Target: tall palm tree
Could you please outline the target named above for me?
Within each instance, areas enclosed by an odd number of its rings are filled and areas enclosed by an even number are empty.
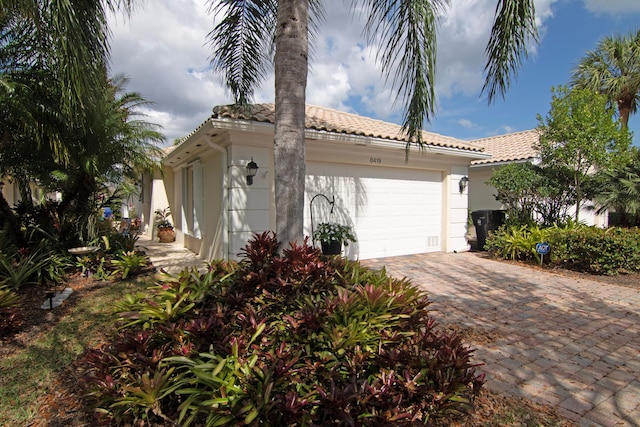
[[[224,18],[210,33],[209,38],[212,46],[214,67],[223,74],[237,104],[244,105],[251,101],[254,89],[263,78],[271,61],[275,61],[275,134],[274,141],[276,217],[276,232],[282,242],[302,241],[303,227],[305,161],[304,121],[305,117],[305,92],[307,79],[310,21],[312,30],[322,15],[322,0],[208,0],[212,10]],[[414,143],[422,144],[423,122],[433,115],[435,103],[436,26],[447,0],[352,0],[354,5],[362,5],[368,14],[364,35],[368,42],[378,41],[382,47],[379,58],[384,75],[390,79],[400,101],[406,106],[402,127]],[[483,90],[487,92],[490,102],[498,94],[503,94],[510,82],[510,76],[516,74],[528,40],[537,38],[533,0],[497,0],[496,15],[487,49],[486,79]],[[275,41],[275,57],[270,56]]]
[[[594,90],[604,94],[609,98],[610,105],[617,108],[623,127],[628,127],[629,116],[637,111],[640,94],[640,29],[625,36],[608,36],[601,39],[595,50],[587,52],[586,56],[582,59],[573,71],[572,80],[572,85],[579,88]]]

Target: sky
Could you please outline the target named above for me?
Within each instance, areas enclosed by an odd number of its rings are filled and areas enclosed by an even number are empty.
[[[436,116],[424,127],[428,131],[467,140],[532,129],[538,125],[537,115],[545,116],[549,111],[551,87],[569,83],[571,71],[588,50],[593,50],[604,36],[628,34],[640,28],[640,0],[535,0],[538,28],[540,35],[539,44],[530,44],[528,58],[524,60],[517,77],[504,97],[490,105],[481,91],[483,83],[484,52],[493,20],[496,0],[451,0],[439,24],[436,81]],[[186,136],[209,117],[214,106],[232,103],[232,99],[219,76],[210,66],[210,47],[206,36],[219,19],[210,13],[208,0],[148,0],[139,3],[130,17],[115,15],[111,17],[111,75],[122,74],[129,78],[128,91],[137,92],[152,103],[145,110],[146,120],[161,125],[169,146],[175,139]],[[401,124],[403,105],[394,105],[392,88],[384,81],[375,60],[376,46],[366,45],[362,36],[362,18],[351,14],[347,0],[323,0],[325,19],[314,42],[307,87],[307,103]],[[256,92],[255,102],[274,102],[274,86],[272,73]],[[634,143],[640,146],[640,113],[630,118],[629,127],[635,133]]]

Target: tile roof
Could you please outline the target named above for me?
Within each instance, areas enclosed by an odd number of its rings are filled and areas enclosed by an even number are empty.
[[[400,125],[386,122],[354,114],[318,106],[306,105],[306,129],[351,135],[378,138],[406,143],[408,139],[407,135],[403,133]],[[227,118],[239,120],[249,120],[275,124],[275,104],[252,104],[245,110],[238,110],[228,105],[215,107],[211,119],[222,118]],[[482,147],[469,142],[429,132],[423,131],[423,139],[427,145],[434,146],[460,149],[478,152],[484,151]]]
[[[469,141],[473,144],[483,147],[487,153],[492,155],[490,159],[475,160],[470,163],[473,165],[490,164],[495,163],[534,159],[538,154],[535,146],[539,141],[539,131],[535,129]]]

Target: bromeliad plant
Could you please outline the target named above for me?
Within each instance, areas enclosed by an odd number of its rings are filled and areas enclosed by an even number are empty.
[[[120,252],[110,263],[115,267],[115,273],[120,273],[122,279],[126,279],[130,273],[134,274],[147,265],[148,261],[146,256],[143,252],[133,251]]]
[[[22,322],[22,316],[18,310],[17,307],[20,301],[19,295],[3,286],[0,286],[0,336],[4,335],[18,329]]]
[[[319,223],[313,234],[313,240],[318,241],[330,242],[333,241],[343,242],[344,246],[348,246],[349,242],[356,242],[356,239],[350,226],[336,223],[327,222]]]
[[[241,262],[214,261],[203,275],[192,269],[158,283],[146,292],[128,298],[118,307],[121,327],[114,341],[88,354],[86,382],[91,401],[110,425],[167,422],[178,425],[234,426],[335,425],[379,426],[428,425],[438,421],[447,422],[468,411],[484,380],[475,371],[471,353],[458,336],[440,332],[428,312],[430,302],[425,294],[408,281],[389,278],[384,271],[373,271],[341,258],[324,259],[314,247],[294,244],[280,254],[274,234],[264,233],[253,238],[243,251]]]

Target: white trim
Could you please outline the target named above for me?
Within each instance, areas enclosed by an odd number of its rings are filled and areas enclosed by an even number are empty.
[[[230,178],[229,173],[228,152],[227,148],[219,145],[214,142],[212,136],[207,136],[207,145],[221,154],[221,162],[223,169],[222,189],[221,193],[222,197],[221,206],[222,223],[226,229],[222,234],[222,250],[224,259],[231,259],[230,252],[229,205],[229,190],[230,186],[229,182]]]

